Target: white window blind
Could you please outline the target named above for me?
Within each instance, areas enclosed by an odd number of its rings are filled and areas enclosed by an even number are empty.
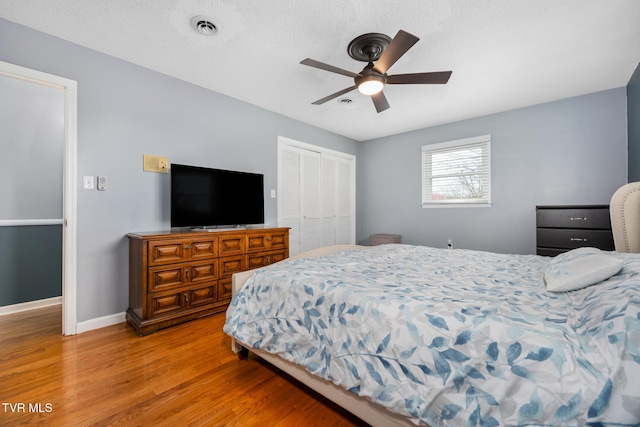
[[[488,206],[491,202],[490,145],[490,135],[422,146],[422,207],[432,206],[471,205],[479,205]]]

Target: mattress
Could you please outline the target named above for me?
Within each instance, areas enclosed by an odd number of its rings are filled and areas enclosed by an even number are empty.
[[[407,245],[385,245],[363,250],[348,250],[332,255],[291,260],[258,270],[236,294],[227,312],[225,332],[244,343],[304,367],[307,371],[403,416],[418,425],[554,425],[581,426],[590,423],[637,425],[640,421],[640,380],[640,338],[640,255],[610,253],[625,262],[621,272],[595,285],[570,292],[552,293],[545,290],[544,273],[550,258],[532,255],[509,255],[467,250],[447,250]]]

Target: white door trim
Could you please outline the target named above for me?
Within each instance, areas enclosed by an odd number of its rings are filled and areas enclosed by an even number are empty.
[[[63,250],[62,305],[63,317],[62,321],[63,335],[73,335],[77,333],[76,278],[77,274],[76,254],[77,228],[76,224],[77,208],[77,82],[61,77],[0,61],[0,75],[11,77],[34,83],[64,90],[65,96],[65,146],[63,196]]]

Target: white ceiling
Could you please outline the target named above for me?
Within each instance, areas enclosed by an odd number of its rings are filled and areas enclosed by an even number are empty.
[[[640,60],[640,0],[269,0],[53,0],[0,0],[0,17],[230,96],[298,120],[360,141],[626,85]],[[364,33],[381,32],[392,37],[401,29],[422,39],[389,70],[389,74],[454,70],[447,85],[395,85],[384,88],[391,108],[377,115],[371,99],[355,91],[318,107],[310,103],[354,84],[351,78],[298,64],[307,57],[359,73],[365,64],[351,59],[346,52],[349,41]],[[189,25],[192,17],[200,14],[211,17],[219,32],[210,38],[199,34]],[[346,96],[354,101],[346,106],[337,101]]]

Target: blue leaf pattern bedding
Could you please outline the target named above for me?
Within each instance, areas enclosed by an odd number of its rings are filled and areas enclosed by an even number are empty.
[[[625,261],[622,271],[608,280],[588,288],[564,293],[550,293],[544,289],[543,272],[549,258],[532,255],[508,255],[466,250],[446,250],[407,245],[383,245],[364,250],[347,251],[328,256],[291,260],[257,271],[234,298],[228,310],[224,331],[247,345],[273,353],[307,368],[310,372],[411,419],[415,424],[435,426],[594,425],[640,425],[640,255],[611,254]]]

